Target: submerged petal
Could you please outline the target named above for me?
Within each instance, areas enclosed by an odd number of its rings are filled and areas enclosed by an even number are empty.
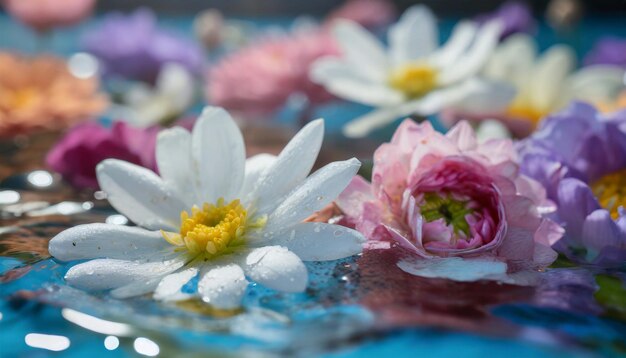
[[[482,280],[491,280],[506,281],[507,265],[506,263],[493,259],[468,259],[457,257],[452,258],[432,259],[426,260],[422,259],[406,260],[402,260],[397,264],[400,269],[410,274],[421,277],[446,279],[463,282],[470,282]]]

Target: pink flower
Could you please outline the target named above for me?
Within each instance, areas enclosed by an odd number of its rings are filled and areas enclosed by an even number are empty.
[[[280,109],[292,94],[299,93],[304,94],[312,104],[328,101],[333,97],[320,86],[310,81],[308,76],[310,64],[322,56],[336,55],[338,51],[332,38],[322,29],[308,29],[289,34],[266,38],[226,57],[209,71],[207,97],[212,104],[249,115],[268,114]]]
[[[95,4],[96,0],[64,0],[61,2],[58,0],[4,0],[4,4],[7,11],[10,15],[37,31],[42,32],[49,30],[55,27],[68,26],[76,23],[90,15]]]
[[[356,22],[369,29],[374,29],[383,27],[393,22],[397,14],[397,10],[391,0],[348,0],[341,6],[329,14],[326,21],[328,23],[337,19],[346,19]]]
[[[338,204],[350,222],[369,239],[371,248],[398,246],[410,253],[411,259],[400,262],[398,266],[409,273],[431,277],[442,277],[464,281],[491,279],[519,283],[528,281],[530,275],[520,274],[544,269],[556,259],[557,253],[550,248],[563,234],[562,228],[539,214],[553,209],[542,186],[519,173],[517,154],[510,140],[491,140],[479,145],[471,127],[465,122],[460,122],[445,135],[435,131],[429,123],[418,124],[406,119],[400,126],[389,143],[382,144],[375,153],[372,184],[357,176],[339,199]]]
[[[127,123],[119,121],[114,123],[112,128],[107,128],[98,123],[91,122],[82,124],[74,127],[55,145],[47,155],[46,162],[49,167],[60,174],[73,185],[80,188],[98,188],[95,169],[98,163],[107,158],[114,158],[124,160],[156,171],[156,161],[154,151],[157,133],[161,128],[155,126],[145,129],[131,127]]]

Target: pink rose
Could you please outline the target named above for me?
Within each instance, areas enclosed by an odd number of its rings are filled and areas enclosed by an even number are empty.
[[[61,1],[57,0],[4,0],[4,4],[7,11],[10,15],[39,32],[43,32],[51,29],[55,27],[68,26],[76,23],[90,15],[95,4],[96,0],[65,0]]]
[[[552,221],[542,218],[541,213],[553,209],[552,203],[547,200],[543,187],[533,180],[519,173],[517,154],[510,140],[491,140],[479,145],[471,127],[465,122],[460,122],[445,135],[435,131],[429,123],[418,124],[406,119],[400,126],[389,143],[382,144],[375,153],[372,184],[359,177],[355,179],[338,200],[338,204],[350,222],[369,239],[371,248],[398,246],[411,253],[416,261],[399,263],[400,267],[411,273],[436,277],[443,277],[465,281],[484,278],[511,281],[511,274],[544,269],[556,259],[557,255],[550,246],[562,236],[563,230]],[[426,265],[423,260],[434,260],[436,267]],[[473,273],[459,271],[465,268],[478,270]]]

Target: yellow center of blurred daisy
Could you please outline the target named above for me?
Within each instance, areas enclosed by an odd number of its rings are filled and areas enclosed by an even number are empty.
[[[241,204],[239,200],[234,200],[226,204],[223,198],[220,198],[215,205],[206,203],[200,208],[194,206],[189,214],[186,210],[181,212],[180,234],[161,232],[165,239],[172,244],[184,248],[193,255],[198,255],[202,254],[206,257],[212,257],[231,252],[245,243],[245,235],[247,230],[260,228],[265,225],[265,220],[261,218],[251,223],[248,217],[248,211]]]
[[[520,119],[525,120],[531,123],[534,129],[538,125],[541,120],[547,113],[538,109],[529,106],[512,104],[506,111],[506,115],[515,119]]]
[[[626,208],[626,169],[606,175],[591,185],[592,190],[601,206],[610,212],[613,219],[617,219],[619,216],[619,212],[618,208],[621,207]]]
[[[434,67],[424,64],[409,64],[400,67],[392,71],[389,81],[390,86],[402,92],[409,98],[419,98],[431,91],[437,87],[437,79],[438,73]]]

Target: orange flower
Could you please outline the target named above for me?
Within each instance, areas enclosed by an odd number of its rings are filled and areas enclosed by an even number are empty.
[[[29,58],[7,53],[0,53],[0,138],[29,132],[35,130],[47,129],[51,130],[62,129],[99,113],[107,106],[107,100],[105,96],[97,92],[99,82],[94,78],[80,79],[71,74],[63,60],[50,56],[42,56],[34,58]]]

